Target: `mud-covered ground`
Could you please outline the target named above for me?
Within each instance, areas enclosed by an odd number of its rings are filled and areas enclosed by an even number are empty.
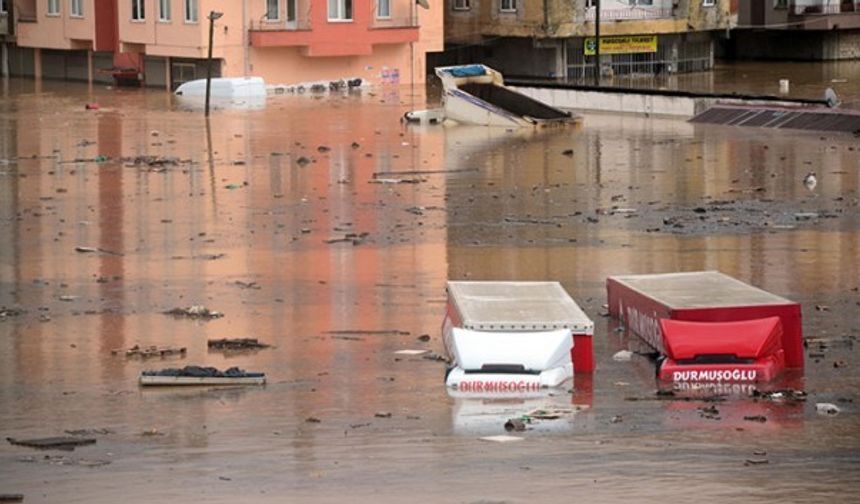
[[[853,136],[691,125],[677,120],[588,115],[580,129],[533,134],[460,126],[406,126],[399,120],[405,110],[425,107],[423,94],[395,88],[340,95],[272,97],[263,109],[216,110],[208,126],[200,115],[157,90],[111,90],[64,83],[10,81],[0,104],[0,347],[0,436],[18,439],[66,435],[98,441],[71,451],[37,450],[4,442],[0,447],[0,493],[23,493],[27,502],[150,502],[170,499],[215,502],[518,502],[571,500],[660,502],[688,497],[703,502],[848,502],[860,491],[860,381],[857,320],[860,313],[860,146]],[[715,269],[803,304],[806,372],[792,372],[770,387],[804,390],[805,400],[752,398],[747,386],[724,386],[658,396],[653,363],[642,354],[622,363],[611,358],[619,349],[648,350],[605,315],[605,280],[608,275]],[[444,388],[440,329],[445,307],[445,281],[457,279],[559,280],[595,321],[596,373],[553,393],[525,399],[490,400],[452,395]],[[192,364],[267,372],[267,386],[216,390],[143,390],[136,383],[141,370]],[[546,405],[572,410],[558,420],[537,420],[509,444],[484,441],[483,436],[505,434],[505,421]],[[248,352],[208,349],[207,339],[252,337],[273,346]],[[201,304],[225,316],[208,320],[169,316],[164,311]],[[135,345],[184,348],[183,354],[148,357],[124,354]],[[819,415],[816,403],[833,403],[841,413]],[[818,175],[814,189],[801,182],[810,170]],[[426,355],[396,354],[401,350],[430,350]]]

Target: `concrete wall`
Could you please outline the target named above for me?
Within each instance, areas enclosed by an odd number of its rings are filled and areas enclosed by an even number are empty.
[[[617,112],[689,118],[693,116],[698,109],[697,100],[690,98],[640,94],[613,93],[564,89],[516,87],[519,92],[548,104],[559,108],[577,111],[594,111]]]
[[[207,18],[209,11],[223,12],[223,17],[216,21],[213,42],[213,57],[224,58],[229,48],[242,47],[244,14],[242,0],[198,0],[198,22],[185,22],[184,0],[171,0],[171,21],[159,21],[158,0],[146,0],[145,20],[139,21],[132,20],[131,1],[119,1],[118,16],[119,22],[118,30],[121,49],[135,51],[140,47],[147,55],[195,58],[203,58],[207,57],[209,22]]]
[[[70,3],[66,0],[61,0],[59,14],[47,15],[48,2],[43,0],[35,3],[36,17],[35,22],[24,22],[18,24],[18,45],[23,47],[61,49],[92,49],[92,44],[95,37],[95,9],[93,0],[84,0],[83,17],[70,17]]]
[[[372,45],[372,54],[352,56],[309,57],[303,47],[249,47],[249,74],[262,76],[269,84],[291,84],[319,80],[332,80],[348,77],[359,77],[371,83],[423,83],[427,72],[426,63],[426,53],[443,50],[443,20],[444,10],[441,2],[430,2],[431,8],[427,9],[412,7],[412,0],[392,0],[392,22],[396,22],[399,15],[401,22],[414,9],[418,16],[418,41],[410,43],[376,44]],[[327,8],[325,0],[314,0],[311,4],[311,27],[315,35],[342,44],[349,44],[351,40],[343,34],[351,33],[358,37],[366,36],[368,24],[379,25],[374,14],[375,3],[370,0],[354,3],[354,9],[362,9],[362,14],[355,20],[364,23],[364,27],[356,25],[346,32],[342,23],[331,23],[326,20]],[[241,69],[232,63],[235,59],[227,55],[225,59],[225,76],[241,75]],[[265,13],[265,2],[259,1],[250,13],[250,19],[260,19]],[[391,77],[396,72],[397,77]]]
[[[464,44],[480,42],[483,36],[564,38],[576,36],[590,36],[594,34],[594,8],[585,9],[586,0],[519,0],[516,14],[499,12],[499,0],[471,0],[471,9],[463,11],[453,9],[453,0],[445,0],[446,14],[446,41],[453,44]],[[715,6],[702,6],[702,0],[653,0],[653,5],[632,7],[627,0],[602,0],[601,11],[602,18],[601,30],[604,35],[662,34],[726,29],[731,23],[730,0],[715,0]]]

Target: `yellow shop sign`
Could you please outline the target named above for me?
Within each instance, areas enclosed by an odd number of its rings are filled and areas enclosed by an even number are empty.
[[[639,36],[622,36],[600,37],[600,54],[606,54],[652,53],[657,51],[657,35],[643,35]],[[595,55],[595,37],[585,38],[584,53],[587,57]]]

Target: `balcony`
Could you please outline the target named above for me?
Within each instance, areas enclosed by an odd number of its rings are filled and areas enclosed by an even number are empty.
[[[329,19],[325,2],[319,3],[312,2],[304,13],[292,21],[271,21],[263,19],[253,23],[250,32],[250,44],[257,48],[300,47],[303,55],[310,57],[335,57],[369,55],[373,53],[373,46],[387,44],[400,44],[418,41],[419,33],[417,14],[411,1],[392,2],[392,9],[388,16],[381,17],[369,8],[367,10],[357,9],[352,15],[352,19],[342,20]]]
[[[638,5],[635,4],[621,8],[607,8],[604,6],[601,10],[601,23],[612,21],[635,21],[665,19],[670,19],[674,17],[674,9],[671,1],[655,0],[647,5],[644,1]],[[596,14],[596,8],[588,7],[585,13],[585,20],[594,22]]]
[[[860,28],[860,0],[796,0],[787,3],[788,15],[788,20],[796,29],[815,30],[824,30]]]

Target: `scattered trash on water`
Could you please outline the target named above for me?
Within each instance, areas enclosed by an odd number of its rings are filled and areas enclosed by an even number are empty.
[[[23,309],[17,308],[11,308],[3,306],[4,307],[0,307],[0,321],[8,317],[17,317],[27,312]]]
[[[610,423],[612,423],[614,424],[623,422],[623,418],[621,415],[617,415],[610,418]]]
[[[128,349],[114,349],[110,351],[114,355],[123,354],[127,357],[139,357],[144,359],[154,357],[164,357],[176,355],[185,355],[188,350],[184,347],[166,347],[150,346],[142,347],[139,345],[135,345]]]
[[[745,466],[758,465],[762,465],[769,464],[769,460],[767,459],[746,459],[744,463]]]
[[[805,391],[791,389],[777,390],[764,392],[754,389],[751,393],[752,397],[757,399],[759,398],[772,401],[791,401],[798,402],[805,401],[807,395]]]
[[[633,352],[626,350],[622,350],[615,353],[612,358],[615,361],[622,362],[626,362],[631,360]]]
[[[493,442],[504,443],[521,441],[525,438],[515,436],[505,435],[496,435],[492,436],[479,437],[480,440]]]
[[[194,305],[189,307],[183,308],[178,307],[164,312],[164,314],[180,317],[184,317],[198,319],[214,319],[223,317],[225,315],[219,311],[210,310],[204,306],[200,305]]]
[[[509,432],[514,431],[520,432],[526,430],[526,422],[521,419],[517,418],[513,418],[507,420],[504,425],[504,429]]]
[[[85,105],[85,110],[99,110],[100,108],[99,104],[97,103],[88,103],[86,104]]]
[[[61,436],[56,437],[25,439],[17,439],[9,437],[6,438],[9,444],[29,447],[39,449],[53,449],[71,451],[80,446],[94,444],[98,441],[94,438],[73,437]]]
[[[256,283],[258,282],[246,282],[240,281],[236,280],[238,281],[233,282],[233,284],[241,288],[248,289],[260,290],[261,286]]]
[[[209,349],[238,350],[244,350],[269,348],[270,344],[263,343],[254,338],[240,338],[226,339],[222,339],[208,340],[207,344]]]
[[[392,413],[388,412],[378,412],[374,414],[374,417],[379,418],[390,418],[392,417]]]
[[[761,415],[753,415],[751,416],[744,416],[744,420],[749,421],[763,423],[767,422],[767,418],[765,416]]]
[[[266,380],[265,374],[257,372],[247,372],[237,367],[232,367],[222,372],[215,367],[186,366],[182,368],[170,368],[159,370],[149,370],[141,372],[139,383],[143,386],[163,386],[212,385],[264,385]]]
[[[839,414],[842,410],[834,404],[830,403],[816,403],[816,410],[819,415],[823,415],[830,416]]]
[[[111,429],[105,428],[90,428],[92,429],[87,429],[65,430],[64,432],[69,435],[74,436],[82,436],[105,435],[113,434],[116,432]]]
[[[394,352],[395,354],[402,355],[421,355],[426,354],[431,352],[429,350],[415,349],[405,349],[403,350],[399,350]]]

